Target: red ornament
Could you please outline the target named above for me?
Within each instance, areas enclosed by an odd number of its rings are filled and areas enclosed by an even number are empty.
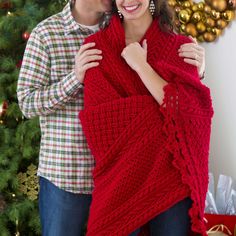
[[[0,117],[4,115],[6,113],[8,106],[8,105],[7,101],[3,101],[0,105]]]
[[[22,64],[22,60],[20,60],[16,65],[16,67],[20,69]]]
[[[8,9],[12,8],[12,3],[9,1],[4,1],[0,3],[0,9]]]
[[[30,35],[30,33],[26,31],[27,32],[25,32],[22,34],[22,38],[26,41],[29,39]]]

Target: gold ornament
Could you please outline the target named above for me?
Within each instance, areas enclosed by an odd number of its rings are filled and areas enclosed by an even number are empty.
[[[224,19],[229,22],[230,21],[232,21],[233,20],[235,16],[235,12],[231,10],[226,10],[226,11],[222,13],[222,15],[223,19]]]
[[[30,200],[35,200],[38,198],[38,194],[39,186],[37,174],[37,168],[35,165],[31,164],[27,169],[26,173],[21,173],[23,172],[18,173],[18,179],[20,183],[20,187],[19,189],[23,194],[27,195]]]
[[[215,26],[215,22],[212,18],[208,17],[210,18],[206,18],[205,23],[207,27],[214,27]]]
[[[177,4],[175,0],[168,0],[168,3],[170,7],[173,7]]]
[[[200,42],[204,42],[204,38],[203,35],[199,35],[197,38],[198,41]]]
[[[207,5],[204,6],[204,11],[206,14],[210,14],[211,12],[211,7]]]
[[[185,34],[186,25],[184,24],[183,23],[180,27],[180,32],[181,34]]]
[[[212,32],[212,28],[211,27],[207,27],[206,30],[207,32],[211,33]]]
[[[203,35],[203,37],[206,42],[210,42],[214,41],[216,37],[213,33],[207,32],[206,31]]]
[[[202,2],[198,3],[197,6],[198,10],[203,11],[204,9],[204,3]]]
[[[197,34],[197,30],[194,24],[192,23],[188,23],[186,26],[186,27],[185,31],[187,35],[190,35],[195,38],[196,36],[197,38],[198,32]]]
[[[211,15],[214,20],[216,20],[220,18],[220,12],[218,12],[215,10],[211,10]]]
[[[197,3],[196,5],[195,3],[192,7],[192,11],[194,11],[194,12],[199,10],[198,7]]]
[[[186,1],[181,5],[185,8],[190,8],[192,4],[188,1]]]
[[[192,15],[193,11],[192,12],[191,8],[186,8],[185,10],[189,13],[190,17]]]
[[[201,12],[197,11],[195,12],[194,12],[191,18],[191,20],[195,23],[199,22],[202,18],[202,16]]]
[[[227,22],[225,20],[221,19],[219,19],[218,21],[217,19],[216,26],[216,27],[220,29],[224,29],[227,25]]]
[[[197,23],[196,27],[198,32],[200,33],[204,33],[206,31],[206,27],[204,23],[201,21]]]
[[[187,23],[190,19],[190,13],[189,15],[188,11],[184,10],[181,10],[178,15],[179,17],[180,22],[183,23]]]
[[[214,41],[218,37],[222,34],[222,30],[233,20],[235,19],[235,16],[236,0],[208,0],[202,1],[197,3],[191,0],[168,0],[169,5],[173,8],[176,16],[176,21],[175,19],[174,24],[180,34],[190,35],[197,38],[198,41],[203,42],[203,41],[210,42]],[[232,1],[235,2],[233,5]]]
[[[212,7],[217,11],[221,12],[225,11],[227,7],[227,3],[226,0],[213,0],[212,3]]]
[[[220,29],[216,28],[212,28],[212,33],[218,37],[221,35],[222,31]]]

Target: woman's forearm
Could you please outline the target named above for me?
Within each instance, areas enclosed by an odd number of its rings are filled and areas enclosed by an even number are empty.
[[[167,82],[158,75],[148,63],[146,63],[136,71],[140,77],[142,81],[146,87],[152,95],[157,102],[161,105],[163,101],[164,95],[164,91],[163,89],[166,84],[167,86]]]

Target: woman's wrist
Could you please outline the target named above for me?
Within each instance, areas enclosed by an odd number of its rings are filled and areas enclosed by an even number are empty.
[[[153,70],[152,67],[147,63],[149,62],[145,62],[144,64],[139,66],[136,71],[137,73],[140,77],[144,75]]]

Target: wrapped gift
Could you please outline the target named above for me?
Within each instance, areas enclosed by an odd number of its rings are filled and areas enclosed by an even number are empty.
[[[234,231],[234,230],[236,226],[236,215],[230,215],[212,214],[205,214],[206,224],[207,229],[208,231],[213,228],[212,227],[221,225],[225,226],[224,229],[226,229],[222,232],[227,233],[226,235],[230,235],[229,232],[230,230],[232,236]],[[220,228],[217,229],[220,230]]]
[[[208,231],[214,227],[212,233],[215,229],[215,234],[208,234],[211,235],[225,235],[223,234],[229,235],[233,235],[236,224],[236,188],[235,190],[236,183],[231,176],[220,175],[217,186],[216,191],[214,189],[215,184],[214,183],[214,177],[210,172],[209,177],[209,186],[206,199],[205,216],[206,222],[206,226]]]
[[[224,225],[216,225],[214,226],[206,232],[210,236],[228,236],[232,235],[232,234],[228,228]],[[227,234],[225,233],[223,232],[227,232]]]

